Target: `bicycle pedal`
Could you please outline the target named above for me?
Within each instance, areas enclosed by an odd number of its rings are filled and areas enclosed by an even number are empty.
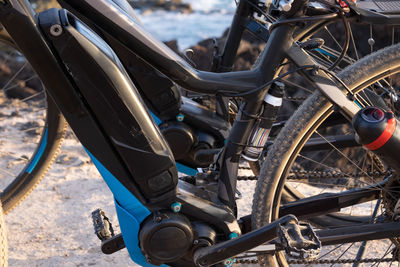
[[[102,252],[105,254],[111,254],[125,248],[125,244],[123,238],[121,234],[118,234],[104,241],[102,241],[101,248]]]
[[[302,259],[307,260],[312,260],[317,258],[320,253],[321,249],[321,243],[317,236],[310,225],[306,223],[290,221],[284,225],[280,225],[278,228],[278,236],[281,245],[285,250],[288,255],[294,258]]]
[[[101,245],[101,249],[104,254],[111,254],[125,248],[124,241],[121,234],[115,235],[112,225],[110,221],[106,216],[103,210],[97,209],[91,213],[92,217],[94,229],[97,236],[102,242]]]
[[[92,217],[94,229],[97,236],[101,241],[104,241],[111,238],[115,235],[113,230],[112,225],[108,218],[106,217],[104,212],[100,209],[96,209],[96,210],[92,212]]]

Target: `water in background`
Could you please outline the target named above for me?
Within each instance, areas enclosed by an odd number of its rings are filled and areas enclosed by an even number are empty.
[[[178,42],[179,49],[182,50],[206,38],[222,36],[221,35],[231,23],[234,13],[236,5],[234,0],[185,0],[184,2],[190,3],[195,11],[190,14],[181,14],[177,12],[156,11],[145,15],[140,15],[140,18],[146,29],[158,38],[163,41],[176,39]]]

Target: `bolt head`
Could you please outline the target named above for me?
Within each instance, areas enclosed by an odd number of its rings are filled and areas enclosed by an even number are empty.
[[[233,261],[232,258],[228,258],[230,259],[225,259],[223,262],[224,266],[228,266],[232,265]]]
[[[291,7],[292,7],[291,4],[288,3],[282,6],[282,10],[286,12],[290,11]]]
[[[176,202],[172,204],[171,207],[172,211],[176,213],[180,212],[182,207],[182,204],[178,202]]]
[[[61,35],[63,31],[63,30],[62,26],[58,24],[55,24],[51,26],[50,29],[50,34],[53,36],[57,37]]]
[[[239,236],[236,232],[232,232],[230,233],[228,238],[230,239],[234,239],[239,237]]]
[[[184,115],[182,114],[178,114],[176,117],[177,121],[182,122],[184,119]]]

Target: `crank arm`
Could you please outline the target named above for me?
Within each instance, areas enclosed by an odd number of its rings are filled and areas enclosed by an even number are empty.
[[[286,224],[290,222],[296,222],[297,224],[297,219],[292,215],[287,215],[263,227],[228,241],[222,242],[212,246],[197,249],[194,253],[194,261],[197,266],[209,266],[217,263],[234,256],[245,252],[253,248],[261,245],[277,238],[277,230],[280,225]]]
[[[400,237],[400,222],[387,222],[383,223],[369,224],[363,225],[357,224],[356,226],[352,226],[330,229],[315,231],[322,246],[337,245],[345,243],[362,242],[362,241],[386,239]],[[278,251],[284,250],[284,248],[279,244],[278,240],[274,240],[268,244],[264,244],[254,248],[247,251],[251,256],[255,256],[260,253],[265,254],[272,254]]]
[[[330,102],[337,106],[344,115],[349,118],[353,118],[360,109],[355,103],[348,98],[345,92],[341,89],[337,87],[337,83],[327,74],[323,70],[316,73],[312,73],[308,74],[304,72],[304,77],[306,78],[316,86],[318,90],[328,98]],[[309,55],[301,48],[294,42],[292,46],[287,53],[288,58],[289,58],[298,66],[318,66],[319,64],[315,62],[311,56]]]

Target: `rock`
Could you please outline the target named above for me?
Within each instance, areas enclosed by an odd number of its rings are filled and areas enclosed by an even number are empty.
[[[243,36],[243,39],[238,49],[237,56],[234,65],[234,70],[243,70],[250,69],[254,63],[265,44],[249,33],[245,32]],[[199,43],[189,48],[194,51],[194,54],[192,60],[196,63],[197,69],[204,70],[210,70],[211,68],[213,58],[214,44],[213,39],[210,38],[199,42]],[[222,36],[216,39],[220,53],[222,53],[224,46],[229,30],[228,28]]]
[[[22,84],[14,85],[13,84],[13,88],[9,90],[6,91],[6,95],[8,98],[25,99],[34,95],[37,93],[34,89],[30,88],[25,86],[24,83],[20,83]]]
[[[17,57],[11,57],[13,52],[5,51],[0,51],[0,62],[4,62],[0,64],[0,88],[5,91],[5,95],[10,98],[24,99],[34,95],[38,92],[43,90],[43,86],[40,80],[32,69],[29,64]],[[43,95],[37,97],[33,97],[37,100],[43,98]],[[18,74],[17,76],[13,77],[17,72]]]
[[[130,1],[129,1],[132,6],[137,9],[142,9],[142,13],[147,14],[148,14],[155,10],[177,11],[183,13],[192,13],[193,11],[191,5],[187,3],[183,3],[182,0],[132,0]]]
[[[58,4],[57,0],[32,0],[30,1],[35,10],[40,12],[47,9],[57,7],[55,8],[60,8],[59,4]]]

